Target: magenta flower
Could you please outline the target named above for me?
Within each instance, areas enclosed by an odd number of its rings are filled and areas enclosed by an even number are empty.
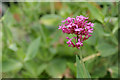
[[[65,38],[68,39],[67,43],[69,47],[75,47],[79,49],[80,49],[81,46],[83,46],[83,41],[87,40],[91,35],[92,37],[91,32],[92,34],[94,29],[93,28],[94,24],[90,22],[87,21],[88,17],[85,17],[81,15],[79,16],[75,17],[77,18],[72,18],[68,17],[68,18],[62,21],[62,25],[58,27],[60,28],[57,29],[61,29],[63,33],[72,34],[78,35],[76,36],[78,37],[74,37],[70,39],[71,38],[67,37]],[[74,38],[74,43],[73,41]]]

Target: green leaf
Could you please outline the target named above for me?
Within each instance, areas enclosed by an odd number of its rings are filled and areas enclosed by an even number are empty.
[[[23,50],[23,48],[19,48],[16,53],[18,59],[23,62],[24,58],[25,58],[25,54]]]
[[[102,66],[97,66],[97,68],[94,68],[94,71],[92,75],[91,73],[92,77],[92,78],[96,78],[103,77],[106,75],[107,71],[106,66],[104,65]]]
[[[91,37],[87,40],[86,39],[86,43],[88,43],[90,45],[96,45],[97,40],[97,36],[96,31],[94,31]]]
[[[40,37],[38,38],[31,43],[28,48],[26,56],[24,60],[26,61],[34,58],[36,55],[38,51],[40,44]]]
[[[42,64],[38,67],[37,74],[39,75],[46,69],[47,65],[48,64]]]
[[[61,76],[64,72],[66,68],[66,61],[62,59],[53,59],[48,65],[47,69],[46,67],[46,72],[51,76],[54,78],[60,78]]]
[[[59,15],[65,18],[67,18],[69,16],[71,16],[69,15],[73,12],[72,11],[70,7],[65,7],[67,8],[63,8],[59,11]],[[64,4],[65,4],[65,3],[64,2]]]
[[[47,66],[46,64],[40,64],[36,63],[33,61],[27,61],[24,66],[25,66],[25,68],[31,75],[32,73],[32,77],[36,77],[36,78],[44,71]]]
[[[34,62],[33,61],[29,61],[25,63],[24,66],[24,67],[27,71],[28,72],[30,73],[32,77],[37,77],[38,75],[36,73],[37,69],[36,71],[38,65]]]
[[[57,47],[57,52],[59,55],[63,55],[66,56],[64,55],[69,56],[73,56],[73,54],[75,50],[73,49],[71,48],[73,47],[68,47],[68,45],[64,46],[61,45]]]
[[[104,33],[105,35],[104,28],[102,25],[103,24],[98,23],[95,23],[94,26],[94,31],[98,39],[102,37],[103,37]]]
[[[75,67],[74,63],[70,62],[68,63],[67,64],[74,76],[76,76],[76,65]]]
[[[13,38],[12,32],[11,31],[9,27],[7,26],[5,25],[7,24],[5,24],[2,29],[3,29],[3,37],[4,41],[8,42],[6,41],[12,42]]]
[[[58,22],[60,22],[61,17],[57,15],[51,14],[53,15],[47,15],[43,16],[40,20],[41,23],[47,26],[54,26],[58,24]]]
[[[54,57],[55,53],[53,53],[50,51],[50,47],[49,48],[45,48],[45,46],[44,45],[40,48],[40,53],[38,55],[39,58],[40,58],[42,61],[49,61],[52,60],[53,57]],[[51,47],[51,48],[53,48]],[[54,50],[54,49],[53,49]],[[54,51],[53,52],[54,52]]]
[[[77,78],[91,78],[90,75],[86,69],[83,62],[79,60],[78,56],[76,54],[76,58],[77,68]]]
[[[117,51],[117,47],[114,46],[114,45],[104,42],[103,42],[97,45],[98,52],[99,51],[101,54],[101,56],[105,57],[115,54]]]
[[[8,27],[10,28],[11,27],[15,24],[12,23],[15,23],[15,20],[12,13],[11,14],[10,9],[7,9],[6,12],[3,17],[3,24],[4,24]]]
[[[9,49],[14,50],[12,51],[17,51],[18,49],[15,43],[9,45]]]
[[[112,78],[118,78],[118,74],[119,76],[118,71],[119,73],[118,68],[118,64],[117,66],[113,66],[109,68],[109,70],[111,74]]]
[[[114,26],[115,26],[112,31],[113,34],[118,31],[119,27],[118,24],[118,20],[117,20]]]
[[[90,72],[92,72],[95,64],[94,60],[95,62],[96,58],[95,58],[85,61],[85,65],[87,70]]]
[[[92,54],[96,52],[94,48],[90,47],[92,46],[88,44],[87,41],[83,44],[85,45],[82,47],[81,53],[85,55],[83,56],[87,56]]]
[[[89,10],[90,10],[91,15],[96,19],[102,23],[104,23],[104,16],[100,10],[91,4],[89,3],[85,4],[87,5]]]
[[[19,69],[22,67],[22,63],[16,60],[10,59],[8,60],[6,60],[2,62],[2,70],[3,72],[7,72]]]

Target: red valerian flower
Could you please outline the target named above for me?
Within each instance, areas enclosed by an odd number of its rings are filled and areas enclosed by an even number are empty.
[[[75,17],[77,18],[72,18],[68,17],[68,18],[62,21],[62,25],[60,27],[60,24],[58,29],[61,29],[63,33],[72,34],[78,35],[76,36],[78,37],[74,37],[70,39],[71,38],[67,37],[65,38],[69,40],[68,41],[67,43],[69,47],[75,47],[79,49],[80,49],[81,46],[83,46],[83,41],[87,40],[91,35],[92,37],[91,32],[92,34],[94,29],[93,28],[94,24],[90,22],[87,21],[88,17],[85,17],[81,15],[79,16]],[[72,40],[75,39],[75,41],[73,44]]]

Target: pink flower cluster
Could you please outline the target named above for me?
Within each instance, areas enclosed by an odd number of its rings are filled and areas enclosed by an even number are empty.
[[[89,33],[93,33],[93,30],[95,29],[91,28],[95,25],[92,23],[87,21],[88,17],[85,17],[81,15],[79,16],[75,17],[77,18],[72,18],[68,17],[68,18],[62,21],[62,25],[58,27],[60,28],[57,29],[61,29],[63,33],[72,34],[78,35],[76,36],[78,37],[74,37],[70,39],[71,38],[67,37],[65,38],[68,39],[67,43],[69,47],[77,47],[79,50],[82,45],[83,47],[83,41],[84,41],[90,37],[91,36],[93,36]],[[72,41],[74,38],[75,41],[74,42]]]

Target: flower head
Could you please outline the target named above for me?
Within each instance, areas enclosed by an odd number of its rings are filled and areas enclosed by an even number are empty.
[[[57,29],[61,29],[63,33],[72,34],[74,34],[78,37],[74,37],[70,39],[67,37],[65,38],[69,40],[68,41],[67,43],[69,47],[75,47],[79,49],[80,49],[81,46],[83,46],[83,41],[87,40],[91,35],[92,37],[91,32],[92,34],[94,29],[93,28],[94,24],[90,22],[87,21],[88,17],[85,17],[81,15],[79,16],[75,17],[77,18],[72,18],[68,17],[68,18],[62,21],[62,25],[58,27],[60,28]],[[75,39],[75,42],[72,42],[73,39]]]

